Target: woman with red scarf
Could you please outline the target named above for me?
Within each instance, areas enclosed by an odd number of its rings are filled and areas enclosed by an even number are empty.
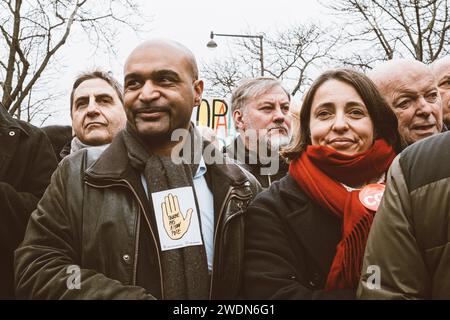
[[[300,114],[300,133],[282,154],[290,161],[289,174],[256,197],[255,201],[247,208],[246,216],[245,264],[243,286],[243,297],[251,299],[353,299],[361,272],[363,254],[370,227],[384,189],[385,175],[392,161],[401,148],[401,139],[397,130],[397,118],[369,78],[358,72],[346,69],[339,69],[326,72],[317,78],[304,98]]]

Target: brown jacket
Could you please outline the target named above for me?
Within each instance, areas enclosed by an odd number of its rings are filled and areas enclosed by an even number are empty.
[[[129,164],[123,139],[120,133],[100,156],[98,148],[84,149],[65,158],[52,178],[51,184],[30,220],[24,242],[15,254],[16,293],[19,298],[50,299],[69,298],[96,299],[164,299],[164,289],[160,259],[160,248],[155,221],[138,173]],[[253,176],[243,172],[237,165],[208,165],[208,185],[213,191],[215,212],[214,259],[211,286],[211,299],[234,299],[239,291],[243,256],[243,211],[260,188]],[[81,267],[81,281],[79,290],[70,290],[66,284],[69,276],[68,268],[71,264]]]

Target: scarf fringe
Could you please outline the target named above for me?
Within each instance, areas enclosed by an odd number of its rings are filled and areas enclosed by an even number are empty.
[[[350,234],[346,236],[342,242],[343,250],[342,249],[343,254],[340,259],[336,259],[333,263],[332,270],[340,265],[342,266],[341,270],[336,273],[331,271],[330,274],[336,274],[336,277],[328,277],[325,289],[328,290],[348,288],[353,288],[357,287],[361,275],[361,271],[365,248],[369,232],[373,221],[374,215],[372,212],[368,212],[368,214],[363,216],[354,227]]]

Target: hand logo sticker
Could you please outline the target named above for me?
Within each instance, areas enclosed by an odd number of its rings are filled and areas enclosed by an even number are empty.
[[[161,204],[164,228],[168,235],[172,240],[177,240],[183,237],[186,232],[188,231],[192,217],[193,209],[191,208],[188,209],[185,218],[180,210],[178,198],[177,196],[174,196],[170,193],[169,195],[164,197],[164,202]]]
[[[162,251],[173,250],[190,246],[201,245],[203,244],[201,232],[199,215],[196,203],[194,191],[192,186],[175,188],[153,193],[151,194],[152,202],[155,213],[156,220],[161,249]]]

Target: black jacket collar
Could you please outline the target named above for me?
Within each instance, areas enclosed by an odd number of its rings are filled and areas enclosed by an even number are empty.
[[[28,135],[27,131],[20,122],[20,121],[13,118],[8,112],[4,106],[0,104],[0,128],[5,128],[11,130],[19,130],[23,132],[24,134]]]
[[[98,185],[106,185],[120,181],[125,181],[132,186],[140,199],[148,199],[142,185],[140,175],[130,164],[122,132],[120,132],[113,140],[109,147],[105,149],[99,157],[85,172],[85,180],[89,182],[93,182]],[[219,150],[215,150],[222,158],[224,164],[215,164],[207,165],[207,179],[208,185],[214,196],[215,223],[217,223],[220,210],[227,198],[228,188],[235,186],[241,186],[247,182],[248,178],[236,164],[227,164],[226,156]],[[152,211],[149,201],[143,201],[147,213]],[[150,220],[154,224],[154,215],[148,215]]]
[[[127,177],[126,172],[129,167],[129,159],[127,154],[127,150],[122,136],[122,132],[119,132],[117,136],[113,140],[110,146],[103,151],[99,157],[86,171],[86,175],[88,179],[92,178],[96,180],[104,180],[102,179],[111,180],[118,180],[123,179]]]

